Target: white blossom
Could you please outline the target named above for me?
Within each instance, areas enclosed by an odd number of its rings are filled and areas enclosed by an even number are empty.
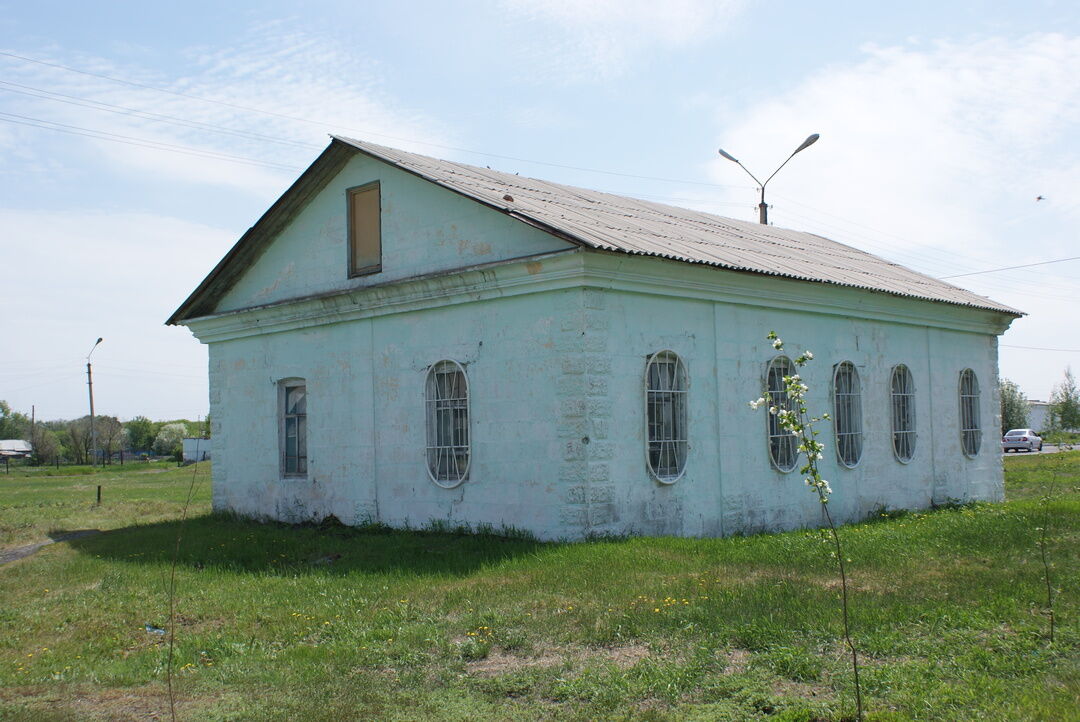
[[[779,338],[777,338],[772,341],[773,348],[777,350],[781,350],[783,346],[783,341]]]

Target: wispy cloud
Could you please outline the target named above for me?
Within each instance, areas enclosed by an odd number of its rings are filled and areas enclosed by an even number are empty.
[[[57,133],[58,145],[95,153],[97,159],[123,172],[148,173],[181,181],[228,186],[261,195],[278,191],[325,146],[329,132],[392,138],[397,146],[446,142],[435,121],[404,105],[382,87],[380,64],[330,38],[289,30],[283,22],[260,24],[226,49],[189,49],[190,71],[179,78],[101,58],[40,49],[20,49],[14,52],[101,75],[130,80],[134,85],[4,57],[5,79],[23,86],[0,85],[0,111],[124,137],[104,140],[22,126],[4,126],[8,150],[38,133]],[[132,144],[132,138],[256,161],[251,165],[235,162],[235,158],[195,157]],[[89,107],[74,99],[107,104],[114,107]],[[41,88],[52,93],[48,97],[27,88]],[[145,112],[124,113],[124,107]]]
[[[503,5],[511,17],[528,24],[530,41],[522,45],[521,52],[530,58],[529,66],[538,69],[535,77],[563,82],[600,81],[620,75],[645,57],[646,51],[664,50],[698,43],[725,31],[744,6],[743,0],[675,0],[659,3],[648,0],[595,0],[588,2],[573,0],[504,0]]]

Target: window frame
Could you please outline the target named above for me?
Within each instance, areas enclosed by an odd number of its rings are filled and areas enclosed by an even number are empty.
[[[649,475],[660,484],[670,485],[676,483],[685,475],[688,461],[688,424],[689,376],[685,362],[680,355],[668,348],[647,356],[644,377],[645,427],[645,449],[646,465]],[[673,362],[674,369],[670,379],[671,388],[652,388],[652,369],[659,364],[668,364]],[[660,409],[662,405],[671,408],[670,419],[655,420],[654,411]],[[662,464],[666,449],[672,449],[674,457],[674,472],[670,463]],[[660,436],[654,437],[654,429],[668,427]],[[659,444],[655,464],[653,448]]]
[[[766,413],[766,438],[770,461],[774,468],[783,473],[791,473],[798,465],[798,438],[794,433],[782,430],[777,415],[770,413]],[[779,410],[793,410],[793,404],[787,393],[786,384],[783,380],[784,376],[792,376],[797,373],[794,363],[785,355],[779,355],[772,358],[766,365],[764,383],[765,395],[769,409],[775,407]],[[784,449],[790,456],[790,465],[784,466],[778,456],[779,449]],[[779,382],[779,388],[773,389],[774,369],[782,364],[784,368],[776,376]]]
[[[981,390],[976,373],[970,368],[965,368],[960,372],[958,382],[959,419],[960,439],[962,453],[969,458],[976,458],[981,450],[982,433],[981,420]],[[965,378],[970,378],[973,391],[969,389],[969,393],[965,394]],[[966,425],[971,421],[975,422],[974,426]],[[969,448],[969,438],[971,442],[973,448]]]
[[[862,409],[862,398],[861,379],[856,366],[853,362],[845,360],[836,364],[833,369],[832,388],[834,440],[838,462],[845,468],[853,469],[860,463],[864,448],[864,429]],[[850,370],[850,384],[847,391],[841,391],[839,381],[844,370]],[[841,406],[842,395],[847,401]]]
[[[308,394],[306,380],[302,378],[290,378],[279,381],[278,417],[279,421],[279,463],[280,473],[283,478],[293,478],[300,479],[307,478],[309,470],[307,408]],[[303,389],[303,411],[298,413],[289,413],[290,390]],[[296,457],[289,456],[289,441],[290,421],[294,421],[297,431]],[[295,466],[290,471],[290,458],[295,458],[296,462]]]
[[[428,366],[424,386],[426,443],[425,448],[425,467],[432,482],[445,489],[455,488],[467,480],[470,474],[472,458],[471,441],[471,399],[468,375],[464,366],[454,359],[443,359]],[[454,374],[461,374],[462,395],[456,397],[438,398],[438,394],[442,388],[437,379],[444,369],[452,369]],[[450,410],[449,444],[441,443],[445,428],[440,420],[439,412]],[[441,460],[442,450],[449,450],[450,458],[454,460],[455,474],[450,474],[448,466],[444,477]],[[465,462],[463,470],[457,463],[458,455],[463,450]],[[463,443],[453,443],[460,440],[457,434],[463,431]],[[458,420],[462,415],[465,420],[461,429]],[[451,402],[440,410],[439,402]],[[455,410],[464,414],[454,414]]]
[[[892,441],[894,456],[900,463],[908,464],[913,460],[916,452],[918,436],[917,427],[917,405],[916,392],[913,375],[907,365],[901,363],[893,367],[890,376],[890,398]],[[903,410],[908,412],[909,428],[898,428],[898,423],[904,415],[898,405],[905,406]],[[897,384],[898,374],[903,374],[901,388],[897,391]],[[904,458],[900,448],[903,444],[907,446],[908,455]],[[901,444],[901,438],[908,439]]]
[[[379,181],[373,181],[368,183],[346,189],[346,236],[348,272],[348,277],[353,278],[382,272],[382,240],[381,185]],[[356,266],[354,228],[354,197],[360,194],[375,191],[378,210],[377,226],[378,230],[378,263],[358,268]]]

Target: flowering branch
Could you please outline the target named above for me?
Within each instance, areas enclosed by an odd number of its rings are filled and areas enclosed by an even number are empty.
[[[797,442],[797,453],[804,455],[807,462],[799,469],[805,482],[817,495],[825,515],[835,548],[842,588],[842,607],[845,643],[851,654],[855,688],[858,720],[863,720],[861,690],[857,652],[850,635],[848,595],[844,557],[839,537],[828,506],[832,490],[828,482],[820,474],[819,463],[823,458],[824,444],[818,441],[814,424],[830,419],[828,412],[817,416],[811,415],[806,404],[806,396],[809,389],[798,373],[783,376],[783,391],[767,388],[762,396],[750,402],[749,406],[755,410],[769,403],[768,413],[776,417],[778,425],[784,430],[794,436]],[[799,369],[814,359],[813,354],[807,350],[793,359],[795,366]],[[776,352],[784,351],[784,341],[774,332],[770,332],[767,336]]]

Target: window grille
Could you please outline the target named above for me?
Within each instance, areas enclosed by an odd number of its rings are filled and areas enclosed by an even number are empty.
[[[797,437],[782,428],[776,415],[768,413],[767,420],[769,451],[772,462],[780,471],[788,472],[795,468],[797,461]],[[781,410],[792,410],[792,403],[787,392],[785,378],[795,374],[793,364],[787,357],[778,356],[768,364],[766,385],[769,406]]]
[[[970,369],[964,369],[960,375],[960,407],[961,437],[963,453],[972,458],[978,454],[981,443],[981,433],[979,413],[979,385],[974,372]]]
[[[853,467],[858,464],[861,457],[863,438],[861,408],[861,387],[858,372],[852,363],[846,361],[836,365],[834,373],[834,428],[838,458],[846,467]]]
[[[659,481],[672,484],[684,473],[687,456],[687,380],[685,367],[679,356],[670,351],[660,351],[649,358],[646,370],[646,395],[648,438],[647,460],[650,472]]]
[[[301,384],[293,384],[284,386],[283,405],[283,470],[286,475],[302,476],[307,474],[306,425],[306,386]]]
[[[900,364],[893,368],[891,379],[893,450],[898,460],[906,463],[913,458],[916,441],[915,393],[912,376],[907,366]]]
[[[444,360],[433,365],[429,370],[426,383],[427,433],[427,464],[429,475],[436,484],[448,488],[456,486],[468,478],[471,456],[470,449],[468,384],[464,368],[456,361]]]

